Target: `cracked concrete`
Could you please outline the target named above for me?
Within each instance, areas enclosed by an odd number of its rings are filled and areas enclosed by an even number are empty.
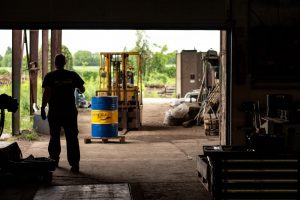
[[[219,144],[219,137],[215,136],[205,136],[203,127],[195,126],[191,128],[175,127],[169,127],[162,124],[164,113],[168,108],[168,104],[164,102],[151,103],[151,101],[144,101],[143,112],[143,128],[138,131],[131,131],[126,134],[126,143],[120,143],[116,140],[109,143],[94,142],[90,144],[84,144],[83,138],[90,135],[91,131],[90,124],[90,111],[79,111],[79,133],[81,155],[80,168],[80,174],[74,174],[70,173],[68,164],[66,158],[66,149],[64,136],[62,136],[62,151],[59,166],[53,174],[53,178],[52,185],[81,185],[111,183],[128,183],[130,187],[133,199],[157,200],[158,199],[172,200],[177,199],[191,200],[202,199],[204,200],[209,199],[209,194],[198,179],[196,169],[196,156],[202,153],[202,146]],[[37,157],[47,157],[48,138],[45,135],[42,141],[34,142],[23,154],[25,157],[31,154]]]

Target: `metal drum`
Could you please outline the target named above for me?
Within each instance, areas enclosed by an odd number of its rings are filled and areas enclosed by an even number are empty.
[[[91,122],[92,138],[110,137],[114,137],[118,136],[118,97],[116,96],[95,96],[93,97],[92,98],[92,103],[91,109],[92,107],[91,116]]]

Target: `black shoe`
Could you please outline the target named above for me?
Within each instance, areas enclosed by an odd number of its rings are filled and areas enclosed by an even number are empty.
[[[50,157],[49,158],[55,161],[55,167],[59,167],[59,159],[54,159]]]
[[[76,174],[80,173],[79,172],[79,166],[72,166],[71,168],[71,172],[75,173]]]

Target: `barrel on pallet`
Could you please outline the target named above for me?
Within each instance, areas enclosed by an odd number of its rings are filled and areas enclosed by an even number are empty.
[[[92,123],[91,127],[92,133],[92,138],[110,137],[114,137],[118,136],[118,97],[116,96],[93,96],[92,99],[91,123]]]

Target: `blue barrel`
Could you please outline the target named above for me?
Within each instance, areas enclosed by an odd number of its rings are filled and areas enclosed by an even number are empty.
[[[91,122],[92,138],[113,137],[119,136],[118,135],[118,97],[116,96],[94,96],[93,98],[92,96],[91,109],[92,107],[91,116]]]

